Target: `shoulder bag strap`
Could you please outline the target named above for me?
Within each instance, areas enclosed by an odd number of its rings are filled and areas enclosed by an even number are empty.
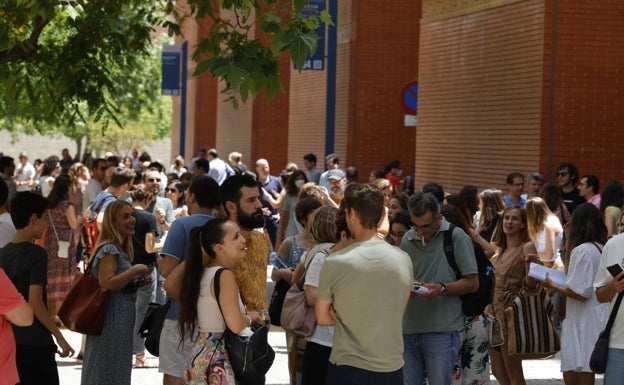
[[[305,276],[308,269],[311,263],[314,259],[317,253],[320,252],[317,247],[319,245],[317,245],[308,250],[309,251],[305,254],[307,258],[305,258],[306,262],[303,270],[302,275],[297,284],[301,289],[305,283]]]
[[[56,237],[57,241],[57,243],[61,241],[60,240],[58,234],[54,225],[54,221],[51,216],[51,213],[48,209],[49,218],[49,222],[51,226],[52,227]]]
[[[461,277],[456,261],[454,251],[454,245],[452,237],[452,234],[456,226],[450,224],[448,231],[445,231],[443,235],[444,237],[443,243],[444,251],[448,264],[451,268],[456,276],[457,279],[460,279]]]
[[[602,249],[598,245],[596,242],[592,242],[593,245],[598,249],[599,253],[602,253]]]
[[[220,276],[222,272],[226,268],[219,268],[216,272],[213,278],[214,286],[215,298],[219,307],[221,313],[224,318],[222,310],[219,299],[220,291]]]
[[[619,292],[617,298],[613,308],[610,314],[609,319],[606,326],[604,330],[606,334],[610,334],[611,329],[613,325],[619,309],[619,307],[622,301],[623,295],[624,297],[624,292]]]

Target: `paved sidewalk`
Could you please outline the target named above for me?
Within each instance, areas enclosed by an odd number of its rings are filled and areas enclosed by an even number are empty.
[[[558,355],[552,359],[532,360],[525,360],[523,366],[528,385],[563,385],[562,375],[559,369],[560,362]],[[269,333],[269,342],[273,347],[276,353],[275,361],[267,376],[267,385],[288,385],[289,381],[285,337],[283,331],[274,331]],[[73,358],[58,358],[58,366],[61,385],[79,385],[82,365]],[[155,385],[162,384],[162,377],[157,368],[148,368],[144,369],[132,369],[132,385]],[[70,344],[78,352],[81,342],[81,335],[72,332],[64,329],[63,333]],[[159,359],[147,354],[149,364],[157,365]],[[596,385],[602,385],[602,376],[598,375],[596,381]],[[492,375],[492,384],[499,384]]]

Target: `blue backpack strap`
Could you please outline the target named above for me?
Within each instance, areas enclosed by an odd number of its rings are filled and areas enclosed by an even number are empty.
[[[454,246],[452,236],[452,234],[456,226],[449,224],[449,230],[444,232],[444,250],[447,261],[448,264],[456,275],[457,279],[461,279],[461,275],[458,269],[454,253]]]

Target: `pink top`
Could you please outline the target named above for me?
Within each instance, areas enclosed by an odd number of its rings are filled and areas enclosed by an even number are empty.
[[[3,315],[13,310],[25,302],[23,298],[12,283],[2,268],[0,268],[0,385],[13,385],[19,382],[15,356],[16,354],[16,346],[11,324],[1,315]]]

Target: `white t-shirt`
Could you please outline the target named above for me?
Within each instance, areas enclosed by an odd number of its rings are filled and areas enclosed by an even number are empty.
[[[326,250],[330,248],[333,244],[329,243],[323,243],[318,246],[318,250],[314,256],[314,258],[310,263],[306,272],[305,282],[305,286],[309,286],[318,288],[321,269],[327,257]],[[326,326],[316,325],[312,335],[306,340],[328,347],[332,347],[335,326]],[[307,258],[312,257],[308,255]]]
[[[613,276],[608,272],[607,267],[617,263],[624,268],[624,234],[620,234],[610,239],[605,245],[601,256],[600,265],[594,281],[594,287],[597,288],[607,286],[613,280]],[[622,315],[624,311],[624,303],[619,308],[619,314],[612,328],[609,343],[610,348],[624,349],[624,322],[617,321],[624,319]],[[610,310],[612,309],[618,295],[614,295],[610,303]]]
[[[13,239],[16,233],[16,230],[13,224],[11,217],[9,213],[0,214],[0,247],[3,247]]]
[[[16,167],[14,174],[17,182],[21,182],[28,181],[34,178],[36,174],[35,168],[31,163],[27,162],[25,165],[21,163]],[[17,186],[17,191],[30,191],[31,187],[26,184]]]

